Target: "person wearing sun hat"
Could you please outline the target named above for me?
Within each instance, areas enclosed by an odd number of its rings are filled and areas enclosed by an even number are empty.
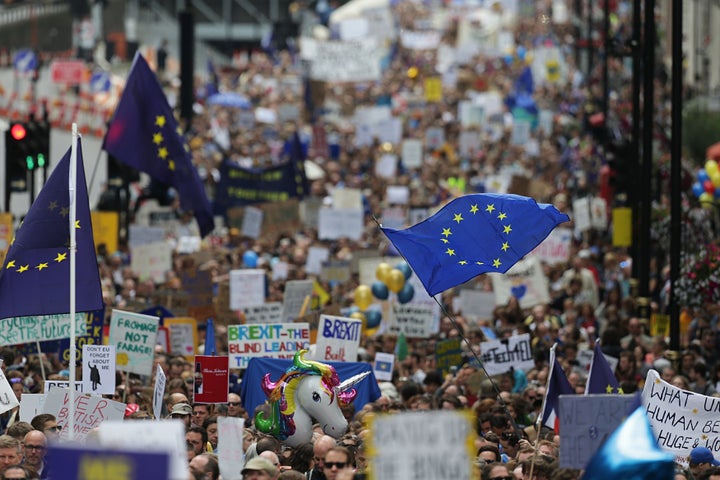
[[[278,475],[278,469],[267,459],[259,456],[251,459],[247,462],[241,472],[243,480],[275,480]]]

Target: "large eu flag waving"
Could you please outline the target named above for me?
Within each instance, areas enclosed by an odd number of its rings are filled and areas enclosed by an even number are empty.
[[[70,268],[69,241],[70,237],[69,216],[70,211],[69,172],[71,150],[67,151],[53,171],[45,185],[27,213],[10,246],[0,276],[0,318],[69,313],[70,308]],[[103,308],[102,294],[92,230],[90,210],[80,142],[78,138],[76,190],[76,312],[89,312]]]
[[[163,91],[154,74],[142,56],[138,53],[135,57],[122,95],[104,140],[103,149],[124,163],[146,173],[156,180],[175,188],[179,195],[181,208],[186,211],[193,211],[203,237],[214,229],[214,221],[209,201],[196,169],[193,165],[180,130]]]
[[[532,198],[509,194],[471,194],[454,199],[432,216],[413,226],[403,230],[381,228],[394,246],[407,261],[431,296],[465,282],[478,275],[489,272],[504,273],[546,238],[558,224],[569,221],[569,217],[549,204],[538,204]]]

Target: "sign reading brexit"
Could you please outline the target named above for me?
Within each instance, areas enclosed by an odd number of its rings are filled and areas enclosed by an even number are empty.
[[[309,323],[280,323],[278,324],[262,324],[228,325],[228,348],[230,359],[230,368],[246,368],[251,358],[256,357],[282,358],[291,359],[298,350],[308,349],[310,345]]]
[[[321,315],[318,331],[315,360],[324,361],[356,361],[362,326],[362,322],[356,319],[325,315]]]

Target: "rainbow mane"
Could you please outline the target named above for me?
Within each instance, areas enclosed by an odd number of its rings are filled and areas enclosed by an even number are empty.
[[[334,399],[335,389],[340,383],[338,375],[332,366],[303,358],[308,350],[300,350],[294,356],[292,364],[277,382],[271,382],[269,373],[264,376],[261,386],[268,398],[271,410],[271,418],[265,418],[265,412],[257,412],[254,423],[261,432],[272,435],[283,441],[295,433],[296,428],[293,416],[297,407],[295,400],[295,391],[300,381],[308,375],[316,375],[321,377],[321,385],[330,397],[331,401]],[[341,393],[339,397],[346,398]]]

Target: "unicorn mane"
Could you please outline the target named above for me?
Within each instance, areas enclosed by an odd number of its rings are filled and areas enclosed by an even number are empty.
[[[265,413],[261,411],[256,414],[255,421],[258,430],[284,440],[295,433],[296,428],[293,416],[296,410],[295,392],[300,381],[308,375],[316,375],[321,377],[321,386],[333,400],[335,393],[335,389],[340,383],[336,370],[332,366],[303,358],[308,350],[299,350],[294,356],[292,365],[286,371],[276,382],[272,382],[269,373],[264,376],[261,386],[267,397],[271,411],[271,418],[266,418]]]

